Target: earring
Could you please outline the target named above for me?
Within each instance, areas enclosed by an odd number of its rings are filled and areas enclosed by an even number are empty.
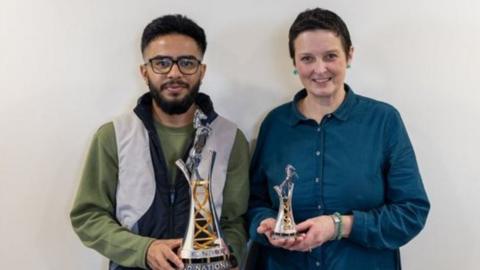
[[[298,74],[298,70],[296,69],[294,69],[292,73],[294,74],[292,75],[297,75]]]
[[[351,68],[351,65],[349,64],[347,64],[347,69]]]

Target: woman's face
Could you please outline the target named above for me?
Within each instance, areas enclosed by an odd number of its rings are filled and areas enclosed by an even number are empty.
[[[350,48],[348,56],[346,55],[342,45],[341,39],[333,32],[325,30],[313,30],[300,33],[294,41],[295,55],[295,66],[298,71],[300,79],[308,94],[321,99],[330,99],[342,95],[341,91],[344,91],[344,83],[347,65],[350,63],[354,48]]]

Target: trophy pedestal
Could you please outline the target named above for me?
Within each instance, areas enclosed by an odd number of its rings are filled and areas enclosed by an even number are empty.
[[[203,258],[199,258],[187,259],[183,258],[182,260],[184,264],[185,268],[183,269],[188,270],[222,270],[231,269],[231,265],[229,260],[227,256],[216,256],[218,257]]]
[[[197,250],[189,250],[185,249],[181,250],[181,259],[185,266],[185,270],[219,270],[230,269],[233,267],[231,261],[231,255],[223,248],[219,246]]]
[[[273,232],[272,235],[274,239],[287,239],[296,238],[299,234],[297,232],[289,233],[285,233]]]

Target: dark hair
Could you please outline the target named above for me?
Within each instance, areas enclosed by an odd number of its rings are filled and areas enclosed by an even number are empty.
[[[204,52],[205,54],[207,44],[206,39],[205,33],[203,29],[193,21],[187,17],[183,15],[177,14],[172,15],[166,15],[158,18],[149,23],[145,28],[143,32],[141,43],[141,52],[143,53],[145,49],[151,41],[158,37],[163,35],[174,34],[180,34],[185,35],[194,39],[201,51],[203,56]]]
[[[298,35],[305,31],[326,30],[333,32],[341,38],[342,45],[347,57],[352,44],[348,29],[345,23],[338,15],[331,11],[319,8],[308,9],[299,14],[291,26],[289,32],[289,50],[291,58],[294,59],[295,51],[294,42]]]

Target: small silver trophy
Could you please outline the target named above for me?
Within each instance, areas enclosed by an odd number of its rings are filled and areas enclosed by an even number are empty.
[[[176,165],[180,168],[188,181],[190,186],[190,192],[191,198],[189,220],[187,230],[180,251],[180,256],[185,266],[185,270],[210,269],[221,270],[235,267],[231,264],[233,255],[231,255],[228,247],[223,239],[215,208],[211,190],[211,180],[215,159],[216,151],[207,151],[206,155],[202,158],[202,151],[205,145],[211,129],[208,125],[203,125],[202,120],[207,118],[200,110],[196,110],[194,118],[194,125],[196,132],[193,145],[189,153],[186,164],[180,159],[176,161]],[[208,162],[208,171],[207,175],[201,175],[198,168],[201,161]]]
[[[286,177],[284,181],[279,185],[274,186],[274,190],[275,190],[279,197],[279,208],[275,226],[273,233],[273,238],[294,238],[298,235],[295,226],[296,226],[294,221],[291,203],[292,196],[294,185],[293,178],[297,176],[295,168],[289,164],[285,167]]]

